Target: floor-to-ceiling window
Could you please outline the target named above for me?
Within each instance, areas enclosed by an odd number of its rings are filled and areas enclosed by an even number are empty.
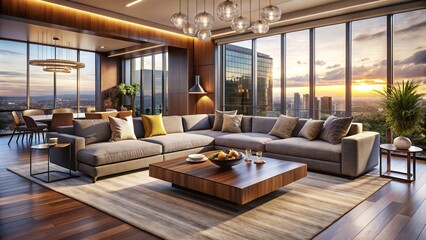
[[[17,111],[27,109],[27,44],[19,42],[0,40],[0,133],[5,133],[9,132],[13,129],[14,125],[12,121],[11,114],[10,112],[14,110]]]
[[[95,107],[96,91],[96,53],[86,51],[57,47],[42,45],[6,40],[0,40],[0,113],[1,117],[0,124],[0,133],[10,133],[14,126],[11,115],[11,111],[17,111],[20,115],[22,110],[29,108],[37,108],[45,110],[46,113],[50,113],[53,108],[71,108],[75,111],[85,111],[86,107]],[[83,62],[87,66],[80,70],[80,78],[78,78],[77,70],[72,70],[71,73],[59,73],[45,72],[42,67],[36,66],[28,65],[27,61],[33,59],[54,59],[55,57]]]
[[[252,41],[251,40],[229,44],[225,45],[225,73],[224,96],[225,100],[223,106],[225,110],[238,110],[239,114],[253,115],[253,72],[252,74],[253,66],[252,45]]]
[[[286,59],[285,64],[285,75],[286,107],[286,115],[306,118],[309,117],[310,102],[309,79],[309,64],[310,60],[309,47],[309,30],[304,30],[302,31],[294,32],[286,34],[286,47],[285,54]]]
[[[381,105],[381,96],[374,91],[376,90],[381,91],[387,84],[387,42],[386,17],[377,17],[377,18],[355,21],[352,24],[352,103],[352,113],[355,122],[363,122],[363,129],[367,131],[375,131],[380,132],[382,141],[386,141],[386,130],[385,121]]]
[[[261,38],[257,39],[256,45],[257,55],[257,82],[256,80],[257,98],[256,115],[269,116],[279,116],[281,111],[281,35],[276,35],[274,36]]]
[[[167,74],[168,68],[167,64],[168,56],[167,52],[164,53],[152,54],[130,59],[123,60],[124,68],[123,76],[125,83],[140,83],[140,91],[136,97],[135,106],[136,104],[136,115],[145,114],[161,114],[166,115],[168,112],[167,94],[168,90],[167,85],[168,78]],[[128,100],[125,100],[125,105],[129,104]]]
[[[422,84],[419,91],[426,94],[426,9],[404,13],[396,14],[393,17],[394,32],[393,30],[393,46],[394,66],[393,70],[394,78],[394,85],[403,82],[401,81],[412,79]],[[426,149],[426,136],[425,132],[417,132],[408,136],[414,143],[424,149]],[[423,103],[426,107],[426,96],[423,100]],[[426,130],[426,118],[423,125]],[[424,113],[426,117],[426,110]]]
[[[315,29],[315,57],[314,61],[315,67],[315,99],[319,101],[319,105],[314,104],[314,118],[325,119],[328,115],[345,116],[345,54],[346,50],[345,43],[345,24],[339,24]]]

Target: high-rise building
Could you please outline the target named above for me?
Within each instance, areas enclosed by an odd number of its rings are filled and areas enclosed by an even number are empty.
[[[227,69],[226,68],[225,97],[225,110],[238,110],[238,113],[252,115],[253,113],[253,100],[252,91],[253,87],[252,64],[252,50],[248,48],[228,44],[226,47],[226,60],[225,58]],[[272,100],[273,96],[272,92],[273,88],[272,74],[273,66],[273,59],[268,55],[261,53],[257,53],[257,115],[266,115],[266,112],[272,110],[273,104]]]
[[[294,112],[294,116],[296,117],[300,117],[301,101],[300,95],[297,91],[295,94],[294,92],[294,107],[293,105]]]
[[[319,108],[320,102],[318,98],[316,97],[314,97],[314,102],[313,115],[313,119],[319,119],[320,114],[320,110]]]
[[[309,116],[309,109],[310,109],[309,107],[310,103],[309,98],[309,94],[303,94],[303,99],[301,113],[301,117],[306,118],[310,117]]]
[[[332,114],[332,97],[328,96],[324,96],[322,97],[321,98],[321,113],[326,114]]]

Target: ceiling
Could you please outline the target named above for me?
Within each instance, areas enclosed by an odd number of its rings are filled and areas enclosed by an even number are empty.
[[[173,29],[173,25],[170,21],[170,18],[174,13],[179,12],[179,0],[144,0],[130,7],[126,7],[127,4],[135,0],[65,0],[68,2],[76,3],[85,6],[94,7],[96,9],[120,14],[145,21],[149,24],[150,23],[161,25],[163,29]],[[281,8],[284,14],[301,10],[311,8],[335,2],[344,1],[342,0],[273,0],[272,4],[276,5]],[[182,0],[182,12],[186,14],[187,12],[187,1],[189,2],[189,17],[191,21],[193,21],[195,14],[204,10],[204,0],[186,0]],[[251,1],[252,14],[252,20],[258,19],[259,0],[244,0],[242,2],[243,14],[246,18],[250,16],[250,1]],[[230,27],[230,23],[223,22],[215,15],[215,23],[212,30],[217,30]],[[213,1],[215,6],[225,0],[206,0],[206,11],[212,14],[213,12]],[[269,0],[260,0],[261,8],[269,4]],[[235,1],[240,2],[239,0],[233,0]],[[196,12],[196,6],[198,10]]]
[[[50,45],[54,45],[53,37],[57,37],[61,40],[56,41],[56,45],[66,47],[85,50],[101,52],[110,52],[115,50],[133,47],[141,45],[141,43],[130,42],[87,34],[68,31],[36,25],[16,21],[12,21],[4,19],[0,19],[0,38],[16,40],[35,43],[40,43]],[[105,46],[102,49],[101,46]]]

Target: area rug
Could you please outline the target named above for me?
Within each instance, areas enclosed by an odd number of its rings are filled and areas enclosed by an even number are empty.
[[[169,183],[149,177],[147,170],[102,179],[93,184],[90,178],[85,176],[51,183],[45,183],[29,176],[29,165],[8,168],[13,172],[50,189],[75,199],[109,214],[137,227],[165,239],[311,239],[320,232],[390,181],[374,175],[366,175],[354,180],[309,172],[308,176],[276,191],[242,206],[207,196],[174,188]],[[41,163],[34,166],[35,171],[41,171],[46,165]]]

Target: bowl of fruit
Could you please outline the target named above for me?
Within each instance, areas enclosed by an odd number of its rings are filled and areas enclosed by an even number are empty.
[[[244,160],[246,156],[241,152],[239,152],[233,149],[226,151],[220,151],[212,154],[209,158],[210,161],[216,165],[222,167],[227,168],[231,167],[240,163]]]

